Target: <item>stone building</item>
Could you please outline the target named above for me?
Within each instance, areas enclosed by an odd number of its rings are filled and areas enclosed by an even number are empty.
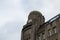
[[[28,17],[28,21],[27,22],[23,27],[21,35],[21,40],[60,40],[60,14],[57,15],[46,22],[45,23],[45,18],[44,17],[40,12],[36,11],[32,11],[32,13],[31,11]]]

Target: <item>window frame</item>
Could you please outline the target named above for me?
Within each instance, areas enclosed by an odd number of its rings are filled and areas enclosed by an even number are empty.
[[[55,25],[53,28],[53,34],[57,33],[57,29]]]
[[[48,29],[48,36],[51,36],[52,34],[52,30],[50,29]]]

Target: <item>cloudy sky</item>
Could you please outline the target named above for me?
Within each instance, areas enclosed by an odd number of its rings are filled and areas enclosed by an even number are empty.
[[[50,19],[56,15],[60,13],[60,0],[0,0],[0,40],[21,40],[21,29],[22,29],[24,24],[26,24],[27,19],[30,12],[34,10],[40,11],[45,17],[46,21]]]

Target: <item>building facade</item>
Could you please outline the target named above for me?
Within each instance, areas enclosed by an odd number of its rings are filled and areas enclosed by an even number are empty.
[[[32,13],[31,11],[28,17],[28,21],[27,22],[23,27],[21,35],[21,40],[60,40],[60,14],[57,15],[46,22],[45,23],[45,18],[44,17],[40,12],[36,11],[32,11]]]

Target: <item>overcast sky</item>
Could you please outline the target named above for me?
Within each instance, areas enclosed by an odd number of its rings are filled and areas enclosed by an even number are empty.
[[[24,24],[26,24],[27,19],[30,12],[34,10],[40,11],[45,17],[46,21],[50,19],[56,15],[60,13],[60,0],[0,0],[0,40],[21,40],[21,30]]]

